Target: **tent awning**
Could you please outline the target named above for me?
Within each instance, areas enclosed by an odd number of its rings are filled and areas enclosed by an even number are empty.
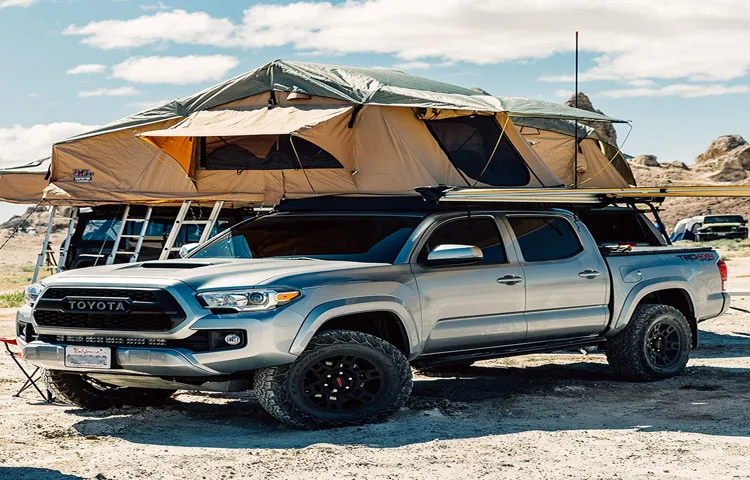
[[[298,134],[311,129],[334,118],[347,114],[354,108],[350,106],[325,108],[315,107],[306,107],[278,106],[270,109],[266,107],[246,110],[231,110],[202,111],[194,113],[178,124],[168,129],[149,131],[138,136],[170,155],[189,173],[193,156],[195,139],[205,137],[225,137]]]

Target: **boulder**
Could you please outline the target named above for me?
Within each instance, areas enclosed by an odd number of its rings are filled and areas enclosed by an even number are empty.
[[[639,155],[628,160],[632,165],[635,165],[647,167],[659,167],[662,165],[657,161],[657,157],[654,155]]]
[[[596,130],[601,135],[604,140],[613,145],[617,145],[617,135],[613,124],[608,122],[586,121],[580,121],[580,123],[590,126]],[[589,97],[580,91],[576,98],[575,94],[568,100],[564,103],[567,106],[573,107],[605,115],[602,111],[595,109]]]
[[[716,169],[708,175],[708,178],[717,182],[735,182],[747,178],[747,173],[745,169],[738,159],[734,158],[729,158],[716,164]]]
[[[689,171],[690,169],[686,163],[679,161],[671,161],[669,162],[662,162],[661,161],[660,166],[664,168],[674,168],[682,170],[687,170]]]

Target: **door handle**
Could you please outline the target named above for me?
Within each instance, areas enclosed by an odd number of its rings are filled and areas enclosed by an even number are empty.
[[[502,277],[497,279],[497,282],[503,284],[510,285],[514,285],[522,282],[523,278],[519,276],[513,275],[506,275]]]
[[[580,277],[588,279],[593,279],[598,277],[601,276],[601,273],[595,270],[591,269],[586,269],[578,274]]]

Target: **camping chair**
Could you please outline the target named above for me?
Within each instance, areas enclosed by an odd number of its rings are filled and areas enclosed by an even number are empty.
[[[22,387],[12,396],[14,397],[18,397],[27,390],[32,387],[36,390],[43,399],[45,403],[53,403],[54,399],[52,394],[48,388],[43,392],[39,385],[39,383],[43,377],[42,369],[36,366],[30,375],[18,359],[23,358],[21,352],[15,352],[11,350],[10,345],[17,345],[17,341],[14,339],[8,339],[0,337],[0,343],[4,344],[8,354],[24,375],[26,380]]]

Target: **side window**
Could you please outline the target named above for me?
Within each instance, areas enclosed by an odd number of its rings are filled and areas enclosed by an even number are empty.
[[[583,250],[577,235],[568,221],[559,217],[533,217],[513,216],[508,218],[520,246],[523,257],[527,262],[535,262],[571,258]]]
[[[429,253],[435,248],[441,245],[452,244],[476,246],[482,250],[484,257],[480,263],[487,264],[507,263],[507,257],[495,220],[488,217],[476,217],[450,221],[440,226],[431,236],[418,256],[418,263],[424,263]]]

